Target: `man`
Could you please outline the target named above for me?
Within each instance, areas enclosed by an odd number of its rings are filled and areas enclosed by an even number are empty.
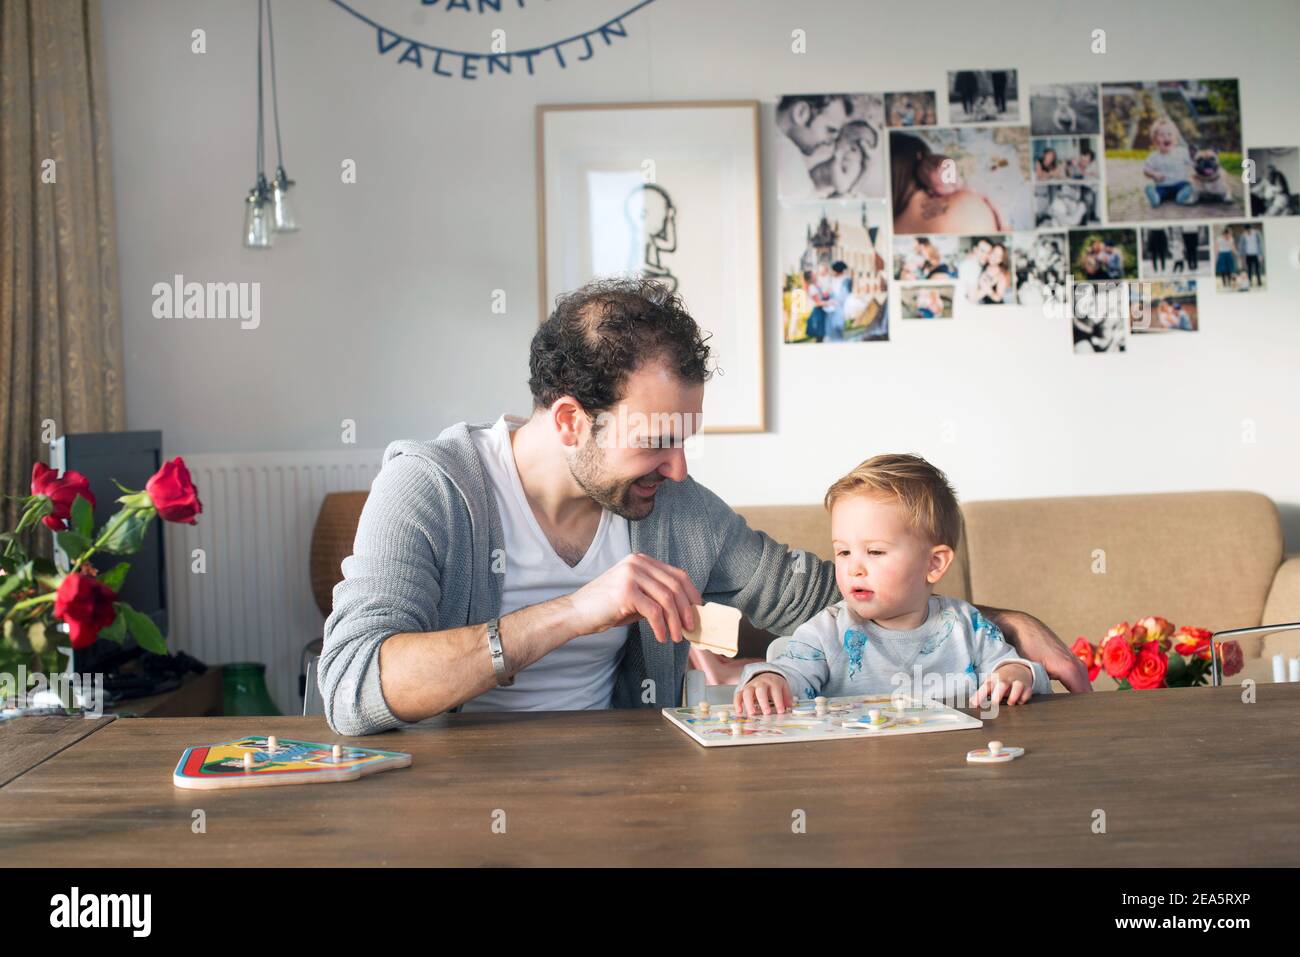
[[[778,138],[778,193],[782,198],[791,199],[810,198],[815,192],[810,172],[811,167],[831,157],[840,131],[854,116],[854,101],[850,95],[790,95],[781,97],[776,109],[777,126],[783,135]]]
[[[533,412],[527,420],[500,419],[493,427],[453,425],[432,442],[398,441],[390,445],[366,503],[325,630],[319,675],[326,716],[335,732],[352,736],[387,730],[456,708],[547,710],[614,707],[660,707],[677,702],[690,650],[681,633],[697,624],[695,605],[712,600],[738,607],[756,628],[786,633],[838,599],[832,563],[807,559],[748,526],[720,498],[688,477],[683,444],[698,428],[710,355],[701,331],[677,298],[653,280],[599,280],[561,298],[532,341],[530,360]],[[1044,625],[1026,614],[988,609],[988,613],[1018,648],[1076,691],[1089,688],[1084,667]]]
[[[979,296],[978,292],[979,280],[990,259],[992,244],[988,238],[980,238],[958,266],[958,285],[969,302],[978,302]]]

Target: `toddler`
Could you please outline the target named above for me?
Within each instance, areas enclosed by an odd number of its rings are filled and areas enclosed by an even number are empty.
[[[1181,205],[1190,205],[1196,202],[1195,190],[1190,181],[1194,166],[1186,149],[1175,149],[1179,139],[1178,131],[1171,120],[1164,118],[1154,124],[1151,131],[1151,137],[1155,147],[1148,156],[1143,167],[1144,176],[1153,181],[1145,186],[1145,193],[1152,208],[1160,206],[1164,201],[1171,200]]]
[[[733,703],[737,711],[752,714],[788,711],[798,697],[892,694],[902,684],[905,691],[917,673],[945,676],[948,685],[975,691],[969,706],[978,708],[986,701],[1027,702],[1034,693],[1050,693],[1050,680],[1040,664],[1018,657],[997,626],[968,602],[934,594],[934,587],[951,567],[963,526],[957,499],[943,473],[918,456],[890,454],[872,457],[831,486],[824,500],[830,515],[836,577],[842,600],[800,626],[775,661],[750,663],[742,672]],[[913,697],[934,697],[915,687]]]

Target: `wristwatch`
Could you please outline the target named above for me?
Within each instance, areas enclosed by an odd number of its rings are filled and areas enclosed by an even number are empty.
[[[499,629],[499,618],[493,618],[486,623],[489,650],[492,658],[493,667],[499,687],[508,687],[514,684],[514,677],[507,673]]]

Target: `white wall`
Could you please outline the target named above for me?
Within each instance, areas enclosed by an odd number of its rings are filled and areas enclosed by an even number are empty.
[[[449,80],[377,56],[373,31],[325,1],[281,0],[275,4],[283,130],[304,229],[265,254],[240,248],[242,199],[253,178],[254,0],[103,0],[125,330],[128,427],[163,429],[171,453],[339,448],[340,420],[356,419],[359,447],[380,448],[395,437],[430,437],[449,423],[527,410],[527,347],[538,318],[534,122],[536,103],[755,97],[770,106],[782,92],[941,88],[949,67],[1017,67],[1021,83],[1239,76],[1247,146],[1300,143],[1300,10],[1292,0],[1229,4],[1191,0],[932,2],[918,6],[871,0],[660,0],[626,20],[629,38],[566,71],[539,62],[536,76]],[[692,466],[697,477],[736,504],[817,501],[830,481],[870,453],[914,450],[946,469],[964,499],[1244,487],[1269,494],[1284,508],[1291,550],[1300,550],[1300,440],[1295,385],[1300,346],[1300,273],[1285,261],[1300,242],[1300,221],[1271,221],[1267,227],[1268,294],[1203,296],[1198,334],[1132,340],[1126,356],[1074,356],[1065,324],[1015,306],[949,322],[893,323],[891,343],[811,347],[780,345],[778,286],[767,284],[769,434],[706,437]],[[524,11],[480,15],[422,9],[416,0],[353,0],[395,28],[450,47],[487,48],[491,28],[505,28],[512,48],[566,36],[621,12],[631,0],[528,1]],[[177,273],[197,281],[260,281],[261,328],[153,319],[151,287]],[[778,275],[773,131],[763,129],[767,275]],[[1092,55],[1088,35],[1106,28],[1109,53]],[[358,162],[358,184],[339,183],[344,158]],[[808,53],[789,52],[794,28],[808,31]],[[495,288],[508,292],[506,316],[489,312]],[[189,52],[194,28],[207,30],[207,53]],[[1245,419],[1255,422],[1256,442],[1241,441]]]

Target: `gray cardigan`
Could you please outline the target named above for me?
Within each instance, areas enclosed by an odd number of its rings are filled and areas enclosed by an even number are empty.
[[[499,615],[502,581],[499,572],[504,545],[501,521],[469,432],[484,427],[461,423],[444,430],[434,442],[396,441],[388,446],[360,518],[352,555],[342,562],[343,579],[333,590],[333,610],[326,622],[318,678],[327,721],[337,734],[362,736],[406,725],[392,713],[380,689],[379,647],[388,636],[404,632],[428,632],[482,623]],[[682,482],[664,481],[650,516],[629,523],[631,548],[685,570],[705,600],[736,606],[758,628],[785,634],[839,599],[832,563],[789,549],[751,527],[712,492],[688,477]],[[658,643],[645,620],[630,628],[613,690],[613,707],[663,707],[677,704],[687,664],[689,643]]]

